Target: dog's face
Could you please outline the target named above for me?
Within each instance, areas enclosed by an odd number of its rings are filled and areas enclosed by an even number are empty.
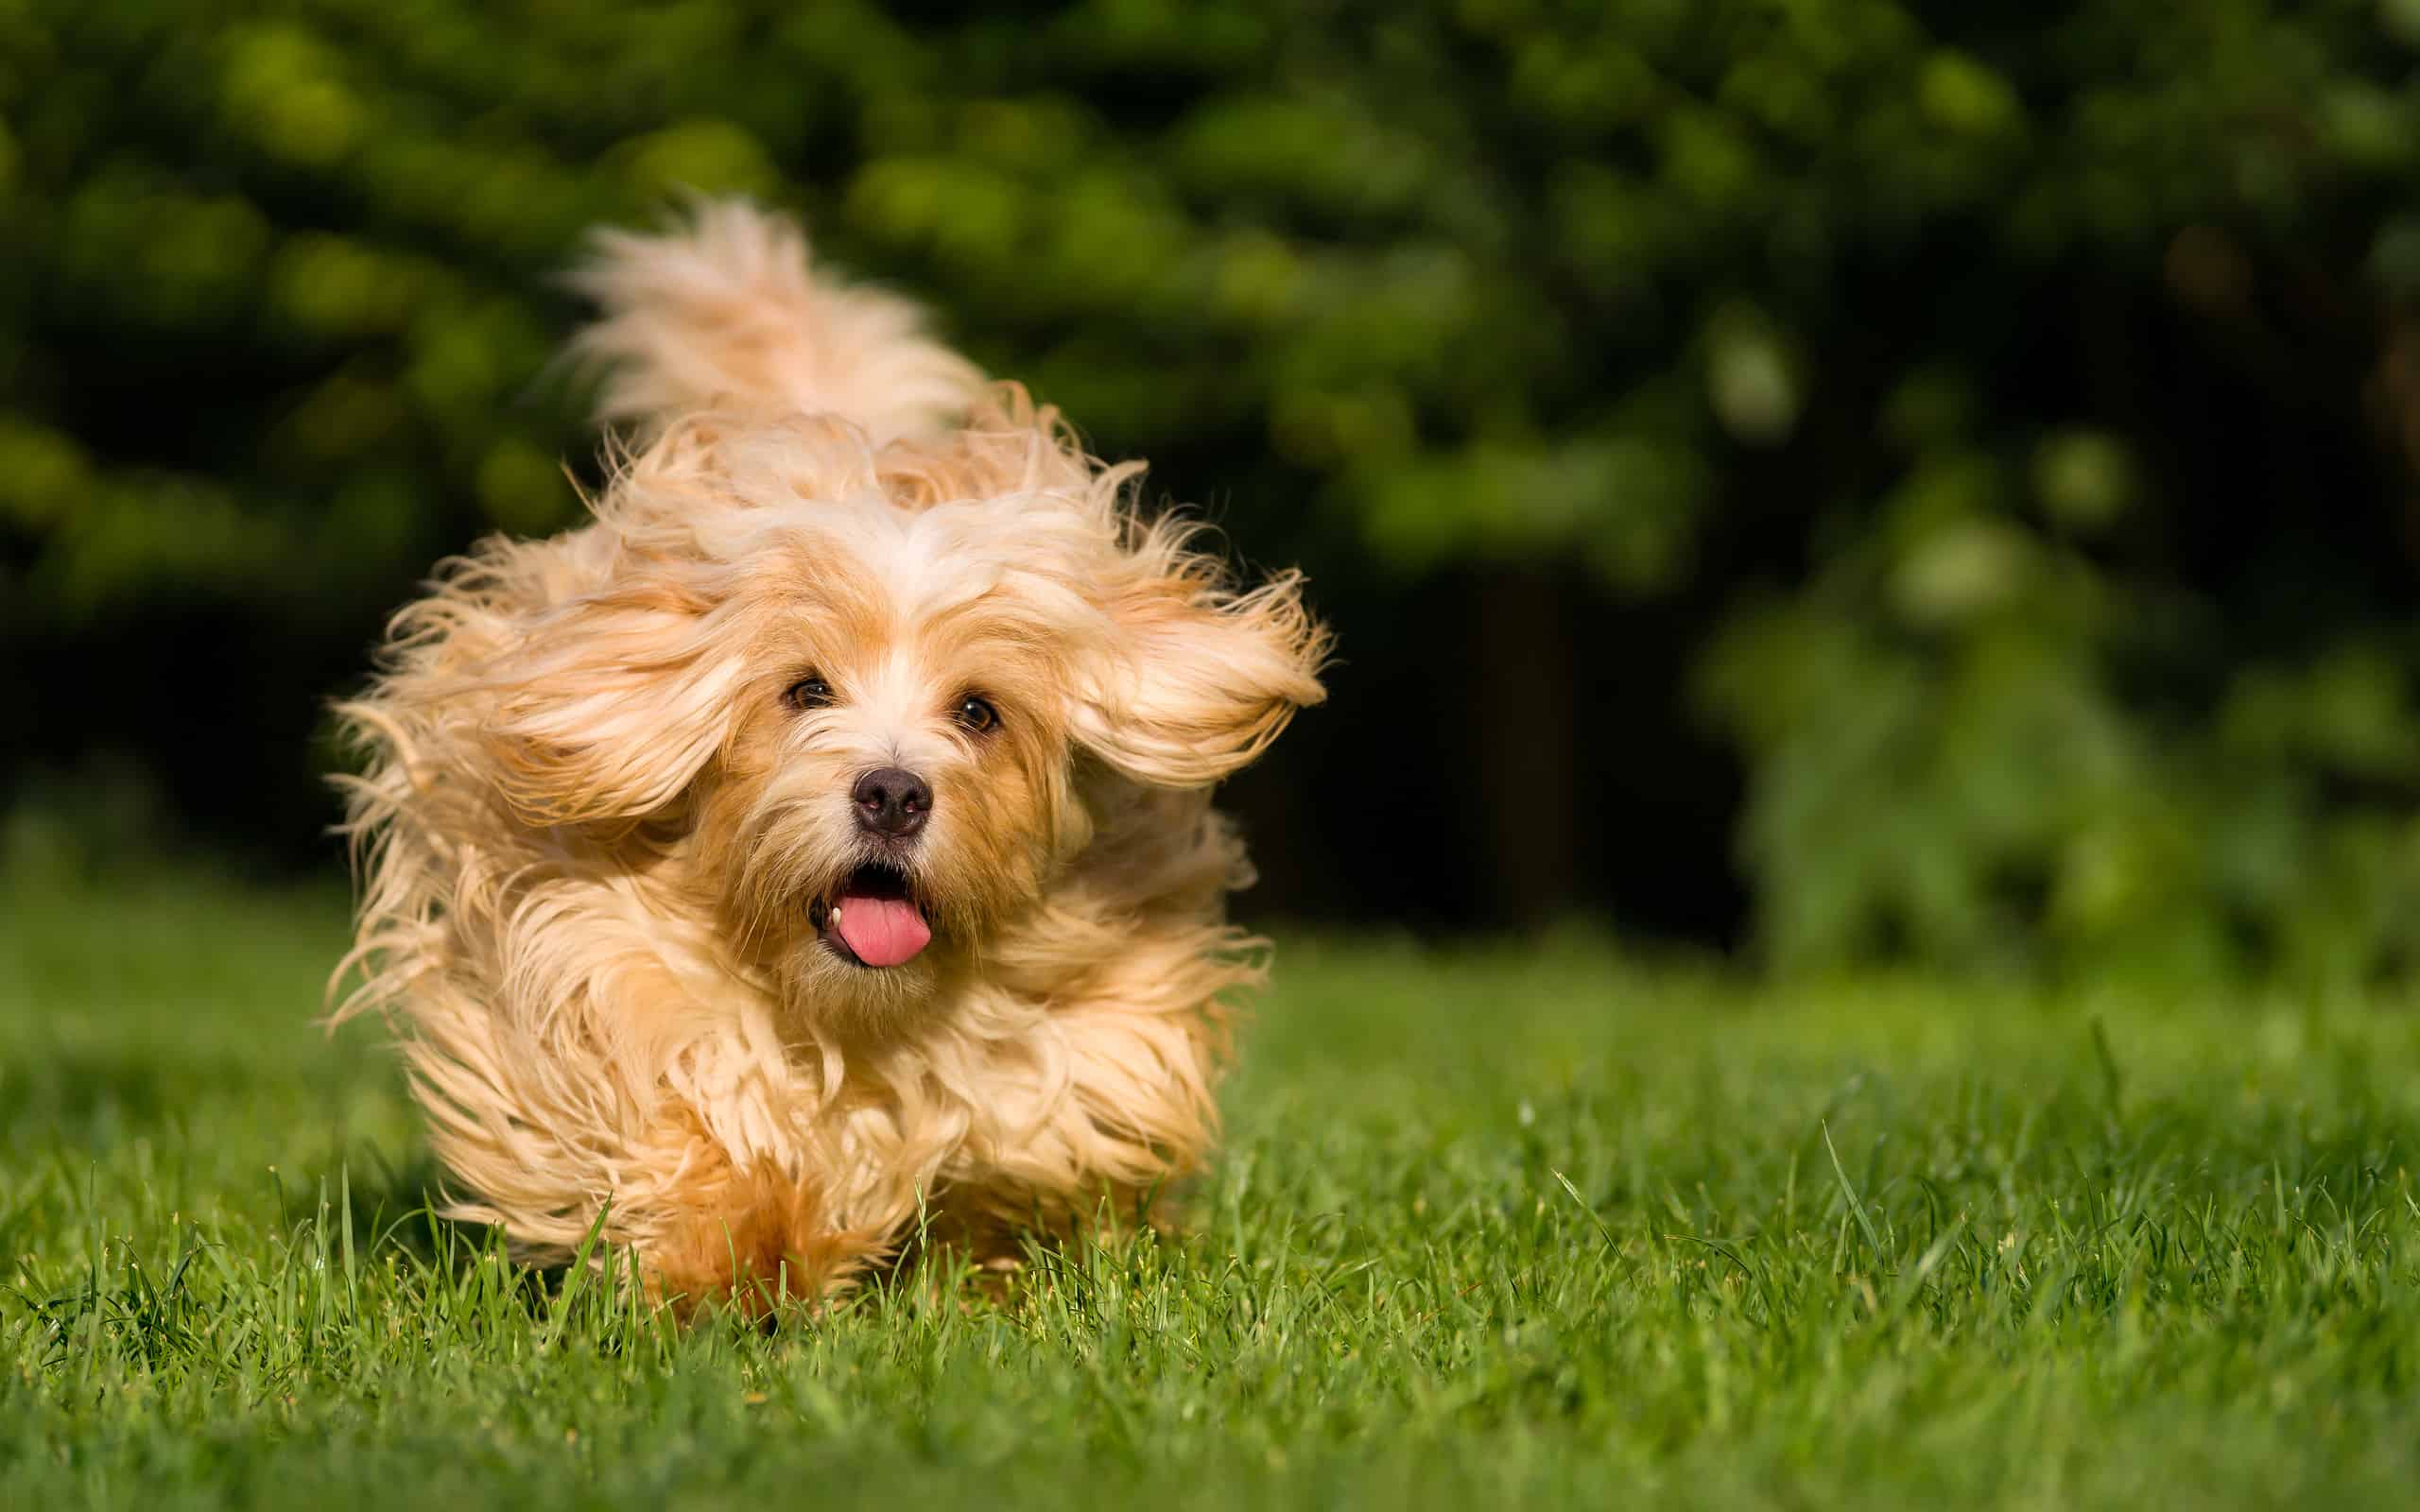
[[[699,782],[698,837],[740,941],[805,1000],[842,1005],[888,1005],[920,997],[1039,893],[1053,868],[1082,844],[1086,826],[1070,792],[1074,674],[1099,627],[1060,586],[1014,563],[1022,501],[954,504],[913,514],[885,504],[832,512],[769,547],[749,571],[753,664],[721,760]]]
[[[1323,637],[1304,613],[1291,577],[1237,596],[1174,529],[1135,526],[1117,503],[1118,484],[1037,431],[1015,489],[980,496],[934,495],[983,473],[903,455],[838,477],[810,430],[730,444],[639,458],[598,512],[607,541],[584,543],[598,582],[525,629],[489,730],[499,788],[527,821],[604,826],[658,853],[712,909],[728,949],[774,979],[786,1001],[842,1021],[909,1007],[981,959],[988,939],[1042,901],[1053,877],[1093,836],[1076,777],[1085,764],[1130,782],[1202,787],[1255,756],[1296,707],[1316,701]]]

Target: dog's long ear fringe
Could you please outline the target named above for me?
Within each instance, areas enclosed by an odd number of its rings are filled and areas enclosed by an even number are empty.
[[[574,339],[574,357],[602,373],[600,419],[632,423],[647,437],[683,412],[717,404],[785,414],[839,415],[860,427],[874,444],[941,434],[976,405],[985,387],[978,369],[928,335],[921,309],[897,295],[840,282],[812,267],[806,238],[796,223],[739,199],[700,201],[683,221],[659,234],[601,231],[569,283],[598,304],[602,318]]]
[[[1150,785],[1183,788],[1212,785],[1256,759],[1303,708],[1321,703],[1326,695],[1319,679],[1332,646],[1330,633],[1303,604],[1301,575],[1288,572],[1248,592],[1236,592],[1217,560],[1184,546],[1190,530],[1181,522],[1166,520],[1143,526],[1131,563],[1139,576],[1111,592],[1106,606],[1121,640],[1115,669],[1078,712],[1074,727],[1080,740],[1120,773]]]
[[[628,592],[571,606],[486,677],[495,700],[478,734],[488,779],[525,822],[539,825],[638,818],[672,803],[717,750],[724,736],[729,701],[747,672],[690,613]]]

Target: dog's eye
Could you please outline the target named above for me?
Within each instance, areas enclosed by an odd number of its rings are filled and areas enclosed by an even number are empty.
[[[955,721],[965,729],[976,733],[988,733],[999,725],[999,716],[994,705],[980,696],[969,695],[964,696],[954,713]]]
[[[802,711],[827,707],[834,702],[835,696],[829,684],[819,676],[810,675],[791,684],[783,695],[783,702],[792,709]]]

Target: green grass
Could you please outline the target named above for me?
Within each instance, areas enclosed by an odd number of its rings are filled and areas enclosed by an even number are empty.
[[[174,876],[106,893],[19,882],[0,903],[0,1479],[12,1505],[464,1507],[982,1504],[1000,1506],[1469,1505],[1627,1499],[1665,1505],[2000,1504],[2037,1506],[2409,1503],[2420,1484],[2420,1019],[2406,1005],[2018,991],[1890,981],[1777,990],[1633,964],[1593,943],[1436,955],[1409,943],[1291,944],[1231,1095],[1231,1144],[1183,1243],[1146,1240],[1046,1265],[1005,1306],[902,1283],[768,1339],[723,1325],[685,1332],[616,1304],[594,1281],[527,1279],[419,1211],[429,1169],[374,1030],[323,1037],[309,1022],[342,925],[331,897],[269,898]]]

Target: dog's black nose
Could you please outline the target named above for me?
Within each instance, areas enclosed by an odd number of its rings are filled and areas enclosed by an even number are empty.
[[[894,766],[868,771],[856,783],[852,793],[861,825],[877,833],[903,839],[917,833],[925,824],[934,798],[928,784],[914,773]]]

